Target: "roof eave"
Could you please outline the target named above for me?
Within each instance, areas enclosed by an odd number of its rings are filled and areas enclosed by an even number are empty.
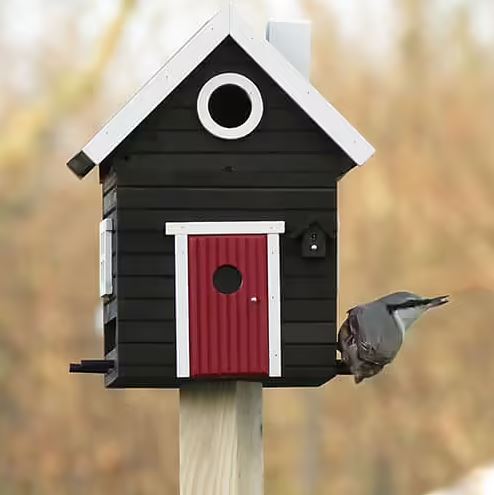
[[[69,168],[78,178],[83,179],[96,165],[82,150],[70,160],[67,164]]]
[[[91,169],[102,163],[127,136],[143,122],[145,118],[179,86],[202,61],[227,37],[231,36],[235,41],[292,99],[357,165],[362,165],[375,153],[375,149],[358,132],[268,41],[256,38],[240,17],[231,3],[227,8],[219,12],[207,23],[174,55],[165,64],[94,137],[67,165],[81,178],[88,174]]]

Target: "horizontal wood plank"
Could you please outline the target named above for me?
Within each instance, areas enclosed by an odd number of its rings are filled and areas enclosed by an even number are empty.
[[[336,325],[333,323],[284,323],[282,327],[282,340],[283,344],[319,344],[334,345],[336,342]]]
[[[126,153],[217,153],[221,152],[228,153],[328,153],[336,153],[340,148],[324,134],[319,131],[304,131],[290,132],[288,137],[285,131],[262,132],[258,131],[251,134],[240,140],[224,140],[214,137],[205,130],[196,131],[140,131],[129,138],[125,145]]]
[[[167,379],[177,384],[178,384],[178,380],[176,377],[176,367],[174,362],[173,364],[154,366],[131,365],[121,364],[119,367],[118,373],[121,378],[158,378]]]
[[[121,367],[117,374],[105,376],[105,386],[110,389],[128,389],[132,388],[161,389],[178,389],[183,381],[178,379],[174,375],[175,371],[174,367],[160,367],[161,376],[148,375],[148,368],[144,368],[143,374],[138,374],[141,367],[135,366],[129,367]],[[134,376],[135,372],[140,376]]]
[[[110,388],[147,388],[176,389],[185,383],[189,383],[189,380],[179,379],[175,377],[176,370],[173,366],[123,366],[119,368],[118,373],[105,376],[105,385]],[[279,387],[316,387],[325,383],[335,377],[338,373],[336,368],[332,367],[285,367],[283,370],[283,378],[266,378],[263,382],[263,386],[268,388]]]
[[[214,188],[158,188],[118,187],[118,207],[124,209],[162,209],[166,210],[179,209],[241,209],[245,208],[259,210],[295,209],[300,210],[336,210],[336,189],[312,189],[308,191],[293,188],[273,190],[269,188],[260,189],[256,188],[240,189],[231,190]],[[113,195],[109,194],[105,198]]]
[[[329,166],[327,172],[288,172],[283,173],[277,172],[251,172],[247,170],[232,170],[228,168],[208,171],[207,169],[194,171],[178,170],[173,166],[169,168],[165,166],[155,170],[143,169],[136,173],[132,171],[119,173],[119,184],[123,186],[149,186],[200,187],[233,188],[257,187],[278,189],[292,187],[311,189],[324,187],[329,188],[334,187],[336,183],[336,175]]]
[[[174,298],[175,294],[175,278],[172,276],[158,276],[154,277],[138,276],[120,276],[118,287],[120,297],[125,299],[132,298],[149,298],[153,299],[158,298]]]
[[[166,222],[207,222],[230,221],[286,221],[287,235],[307,226],[308,222],[316,221],[322,225],[326,231],[336,231],[336,214],[334,210],[323,211],[271,210],[238,210],[234,209],[214,210],[130,210],[118,210],[118,231],[155,231],[163,234]]]
[[[337,375],[337,369],[332,365],[330,366],[325,366],[321,367],[313,366],[287,366],[283,367],[283,377],[282,381],[284,382],[283,386],[307,386],[307,383],[313,380],[317,380],[323,383],[329,380]]]
[[[141,320],[145,321],[150,320],[155,320],[172,321],[175,316],[175,303],[173,299],[119,299],[118,304],[118,315],[120,320],[130,320],[134,321]],[[336,319],[336,301],[331,299],[325,300],[297,300],[295,299],[283,304],[282,313],[282,318],[284,322],[299,322],[303,323],[320,322],[334,323]],[[113,305],[113,312],[107,319],[105,314],[105,322],[115,316],[116,309]]]
[[[103,314],[104,324],[108,323],[111,320],[117,317],[118,315],[118,308],[116,299],[113,300],[104,304],[103,305]]]
[[[176,352],[174,344],[162,343],[121,343],[118,348],[118,357],[120,365],[125,366],[168,366],[173,365],[176,361]],[[295,345],[285,345],[283,348],[283,359],[284,367],[295,366],[330,367],[334,365],[336,361],[336,345]]]
[[[287,277],[282,280],[282,294],[284,298],[288,300],[293,299],[312,299],[310,298],[320,299],[335,298],[336,294],[336,277],[330,275],[335,271],[326,272],[326,276],[321,278],[310,278],[301,276],[297,277]]]
[[[102,181],[102,188],[103,194],[106,194],[117,185],[117,177],[114,169],[109,173],[107,173]]]
[[[142,129],[148,131],[186,130],[187,131],[203,129],[203,127],[198,117],[196,105],[189,107],[169,108],[157,113],[143,123]],[[318,130],[317,125],[309,118],[301,112],[295,112],[290,108],[269,108],[268,105],[257,129],[263,131],[272,131],[276,130],[281,131],[314,131]]]
[[[118,259],[119,270],[118,268],[119,277],[124,276],[138,276],[142,277],[151,276],[159,277],[168,276],[173,276],[175,272],[175,260],[173,255],[148,254],[140,255],[121,254]],[[123,297],[122,292],[119,296]]]
[[[283,174],[289,172],[297,172],[306,173],[331,171],[331,168],[336,168],[339,160],[344,159],[342,154],[338,152],[334,154],[299,154],[285,153],[273,154],[253,153],[246,155],[234,151],[230,153],[223,152],[204,154],[191,153],[187,154],[161,154],[157,153],[129,154],[120,159],[116,158],[113,163],[118,172],[117,183],[124,186],[126,181],[137,175],[156,177],[159,172],[165,170],[181,171],[194,174],[203,171],[215,171],[275,172]],[[146,185],[153,185],[152,181]]]
[[[290,300],[287,304],[283,305],[282,312],[282,320],[285,322],[324,322],[331,323],[335,322],[336,318],[337,305],[335,300]]]
[[[172,321],[120,321],[118,327],[118,343],[174,343],[176,339],[175,330],[175,323]],[[334,323],[283,323],[282,328],[282,344],[315,344],[334,345],[336,342],[336,327]]]
[[[164,236],[164,230],[161,232],[118,232],[118,243],[119,253],[123,254],[142,253],[168,254],[173,256],[175,240],[173,236]]]
[[[134,321],[141,320],[145,321],[150,320],[155,320],[172,321],[175,316],[175,303],[173,299],[166,299],[119,299],[118,304],[118,315],[120,320],[130,320]],[[283,305],[282,312],[282,320],[285,322],[324,322],[331,323],[335,321],[336,317],[336,301],[331,300],[290,300],[289,303]]]
[[[154,300],[142,299],[132,299],[130,300],[119,300],[118,305],[119,321],[129,320],[134,321],[140,320],[145,321],[173,321],[175,317],[175,302],[171,299]]]
[[[258,86],[261,91],[264,103],[266,107],[271,109],[278,108],[293,108],[295,104],[287,94],[281,90],[267,74],[260,69],[256,63],[251,60],[243,59],[232,60],[226,64],[219,61],[222,56],[217,56],[213,63],[212,59],[204,61],[189,77],[186,84],[179,87],[168,97],[163,106],[167,109],[184,107],[195,109],[197,105],[197,97],[202,87],[208,80],[222,72],[236,72],[249,78]]]
[[[120,366],[174,366],[176,362],[176,353],[175,344],[161,343],[121,343],[118,347],[118,358]]]
[[[283,369],[294,366],[321,367],[327,367],[329,368],[335,365],[336,361],[336,345],[285,345],[283,348]]]
[[[176,340],[176,326],[174,321],[120,321],[118,325],[118,339],[119,343],[165,343],[174,344]]]
[[[138,276],[128,276],[120,275],[118,281],[118,290],[121,298],[173,298],[175,293],[175,280],[172,275],[166,276]],[[294,277],[284,278],[282,286],[282,297],[288,304],[291,299],[330,299],[336,297],[336,278],[330,275],[335,272],[328,271],[322,278]]]
[[[307,259],[284,256],[282,259],[282,270],[283,274],[289,277],[306,277],[326,279],[332,279],[336,277],[337,271],[336,263],[334,258],[329,257],[321,259]]]
[[[175,272],[175,259],[173,255],[148,254],[121,254],[118,258],[118,270],[119,276],[172,276]],[[284,274],[288,276],[301,277],[308,277],[331,278],[336,277],[336,267],[333,259],[329,257],[322,259],[306,259],[294,257],[282,256],[282,269]]]

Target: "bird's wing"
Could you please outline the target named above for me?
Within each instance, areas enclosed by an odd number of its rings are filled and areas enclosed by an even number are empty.
[[[403,336],[392,317],[387,310],[382,304],[371,303],[354,308],[349,316],[350,327],[353,333],[356,337],[360,359],[369,362],[381,365],[389,364],[394,358],[401,347],[403,340]]]

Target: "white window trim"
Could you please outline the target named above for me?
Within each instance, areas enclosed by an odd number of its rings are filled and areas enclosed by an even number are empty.
[[[100,263],[99,270],[100,278],[99,276],[100,297],[109,296],[113,293],[113,286],[112,247],[112,243],[113,223],[112,219],[108,218],[101,221],[99,229],[100,249]]]
[[[212,222],[166,223],[165,230],[167,235],[175,235],[175,276],[176,332],[177,378],[190,378],[189,308],[188,235],[230,235],[267,234],[268,299],[268,328],[269,350],[269,377],[282,377],[281,348],[281,286],[279,235],[285,232],[285,221],[276,222]]]
[[[217,137],[228,140],[233,140],[242,138],[252,133],[258,126],[262,118],[264,110],[264,106],[262,96],[257,86],[249,79],[241,74],[233,73],[224,73],[211,78],[202,88],[199,94],[197,102],[197,110],[200,121],[206,130]],[[251,102],[251,112],[248,118],[242,125],[232,128],[224,127],[217,123],[211,115],[209,109],[209,102],[212,94],[219,88],[228,85],[234,85],[244,90]]]

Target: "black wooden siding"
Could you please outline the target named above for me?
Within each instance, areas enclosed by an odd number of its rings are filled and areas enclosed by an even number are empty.
[[[349,166],[349,159],[273,82],[232,40],[224,42],[114,153],[104,165],[108,171],[104,179],[104,217],[112,216],[115,226],[115,296],[105,303],[105,321],[117,317],[117,370],[106,378],[107,386],[176,386],[175,363],[174,238],[164,236],[165,222],[194,221],[286,221],[287,233],[281,236],[282,254],[282,326],[283,380],[267,380],[267,386],[320,384],[334,376],[336,349],[336,180]],[[252,79],[261,90],[265,107],[264,116],[258,130],[242,140],[228,141],[215,138],[201,127],[196,111],[197,93],[210,77],[223,72],[238,72]],[[294,233],[316,221],[328,234],[328,256],[324,259],[301,259],[300,241]]]

